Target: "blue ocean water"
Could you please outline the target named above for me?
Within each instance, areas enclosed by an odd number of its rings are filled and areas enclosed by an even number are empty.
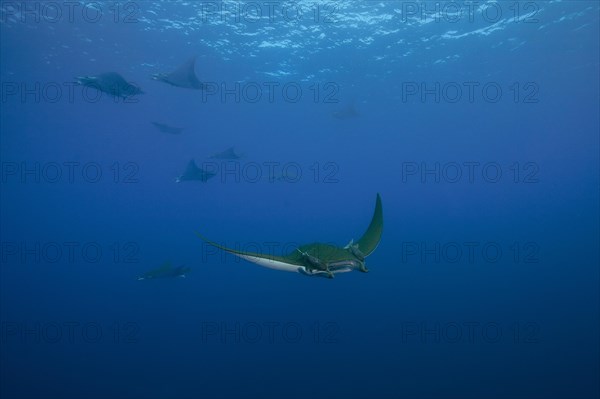
[[[594,398],[600,396],[599,240],[599,4],[595,1],[411,2],[407,1],[255,2],[221,1],[42,2],[0,1],[1,146],[0,397],[4,398]],[[220,251],[199,239],[195,232],[237,250],[285,255],[304,243],[321,242],[342,246],[361,237],[372,217],[377,192],[383,200],[384,232],[378,247],[365,261],[370,273],[342,273],[329,280],[264,268]],[[115,71],[145,93],[121,98],[75,84],[77,77],[97,75]],[[173,71],[195,56],[195,74],[205,89],[181,88],[152,79],[152,75]],[[192,268],[185,277],[137,280],[167,262]],[[206,181],[176,181],[191,160],[216,175]],[[231,147],[243,157],[236,160],[210,157]],[[179,135],[161,132],[151,121],[184,129]]]

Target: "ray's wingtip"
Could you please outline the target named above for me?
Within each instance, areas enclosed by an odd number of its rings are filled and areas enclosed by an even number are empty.
[[[204,236],[197,231],[194,231],[194,232],[198,237],[204,241],[208,241]]]
[[[211,245],[215,245],[215,243],[207,238],[208,237],[203,236],[200,232],[196,231],[194,231],[194,232],[198,238],[199,238],[206,243]]]
[[[380,208],[382,208],[382,201],[380,193],[378,192],[376,195],[376,210]]]

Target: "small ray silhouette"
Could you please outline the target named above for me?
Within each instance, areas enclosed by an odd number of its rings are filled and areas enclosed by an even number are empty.
[[[184,129],[185,128],[174,127],[164,124],[156,122],[151,122],[159,131],[163,133],[174,134],[180,134]]]
[[[115,97],[124,98],[144,93],[139,87],[127,81],[119,74],[115,72],[110,72],[92,76],[85,76],[77,77],[77,83],[86,87],[92,87],[100,91],[111,95]]]
[[[355,107],[354,102],[351,102],[351,103],[342,108],[335,111],[331,114],[334,118],[342,120],[351,119],[358,117],[360,115],[358,111],[357,111]]]
[[[192,57],[182,65],[172,72],[168,73],[161,73],[155,74],[151,77],[155,80],[161,81],[176,87],[195,89],[203,89],[204,85],[198,79],[195,73],[195,68],[196,56]]]
[[[237,154],[234,149],[234,147],[231,147],[223,151],[212,155],[210,158],[215,159],[224,159],[235,160],[243,158],[243,154]]]
[[[193,159],[188,162],[186,169],[183,174],[176,179],[176,182],[188,181],[192,181],[197,180],[197,181],[206,182],[210,179],[217,175],[215,172],[207,171],[197,166]]]
[[[139,281],[145,280],[161,278],[186,277],[186,274],[190,272],[191,268],[184,266],[173,267],[170,262],[166,262],[157,268],[144,273],[136,279]]]

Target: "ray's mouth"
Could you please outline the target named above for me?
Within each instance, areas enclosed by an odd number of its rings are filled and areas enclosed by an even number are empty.
[[[360,263],[358,261],[354,260],[345,260],[341,261],[335,262],[329,264],[328,266],[330,271],[334,271],[339,270],[350,268],[353,269],[357,269],[360,267]]]

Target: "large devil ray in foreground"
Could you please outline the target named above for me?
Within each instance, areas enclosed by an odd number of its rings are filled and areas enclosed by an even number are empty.
[[[383,230],[383,215],[381,199],[377,193],[375,210],[370,224],[363,236],[356,242],[352,241],[344,248],[324,243],[314,243],[301,246],[285,256],[276,256],[272,254],[265,254],[248,252],[231,249],[209,240],[198,233],[196,233],[202,240],[222,250],[233,254],[241,258],[264,267],[291,272],[297,272],[309,276],[333,278],[335,273],[341,273],[356,270],[363,272],[367,272],[365,265],[365,258],[375,251],[380,241]]]

